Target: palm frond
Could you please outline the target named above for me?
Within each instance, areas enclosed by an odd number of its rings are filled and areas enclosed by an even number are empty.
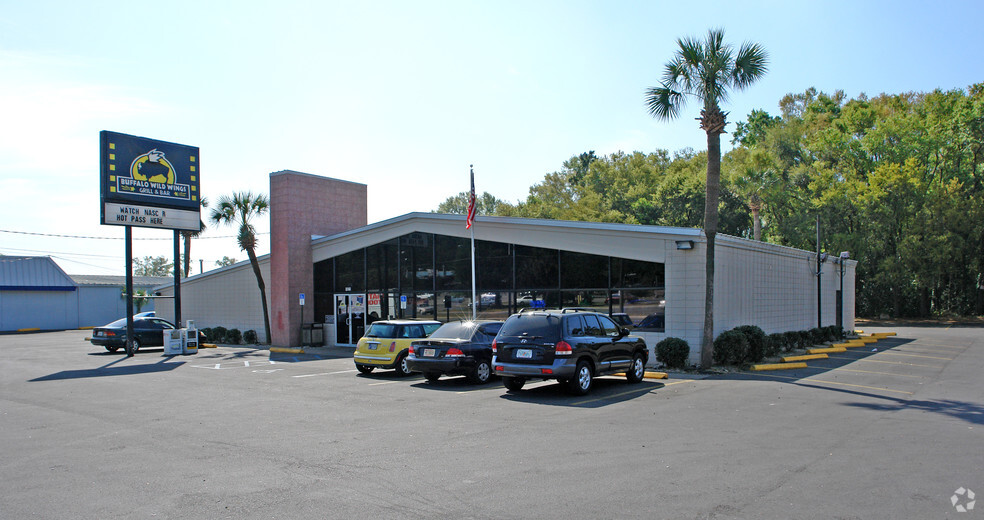
[[[646,103],[650,114],[658,119],[665,120],[670,120],[678,117],[686,103],[685,97],[683,93],[672,89],[665,85],[658,87],[653,87],[646,90]]]
[[[768,54],[760,44],[749,42],[744,42],[740,48],[735,58],[735,62],[731,80],[736,89],[742,90],[761,77],[768,71]]]

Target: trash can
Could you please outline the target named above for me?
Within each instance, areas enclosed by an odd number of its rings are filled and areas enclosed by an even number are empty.
[[[324,324],[315,322],[313,323],[306,323],[302,325],[302,334],[301,343],[310,347],[322,346],[324,342],[323,336],[324,328]]]
[[[186,338],[185,329],[170,329],[163,331],[164,356],[169,356],[178,355],[184,353]]]

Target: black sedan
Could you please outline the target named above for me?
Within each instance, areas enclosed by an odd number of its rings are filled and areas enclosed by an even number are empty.
[[[133,323],[134,331],[133,352],[138,351],[141,347],[150,346],[163,347],[163,331],[177,328],[172,323],[161,318],[151,317],[134,317]],[[127,319],[122,318],[104,326],[94,328],[90,342],[94,345],[103,346],[107,351],[112,352],[125,348]],[[204,335],[199,331],[199,344],[204,343]]]
[[[486,384],[492,377],[491,363],[492,359],[491,345],[503,323],[503,321],[479,320],[450,322],[443,325],[426,339],[412,342],[406,362],[410,370],[423,373],[428,381],[436,381],[443,375],[465,375],[471,383]]]

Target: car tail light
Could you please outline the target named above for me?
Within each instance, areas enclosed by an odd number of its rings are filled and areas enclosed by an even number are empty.
[[[103,335],[108,336],[115,336],[116,334],[115,332],[111,331],[102,331]]]
[[[552,369],[541,369],[541,374],[548,375],[552,375],[553,373]]]
[[[555,344],[555,356],[567,356],[572,355],[573,350],[570,344],[564,341],[561,341]]]
[[[448,348],[447,354],[446,352],[445,357],[464,357],[463,353],[460,349],[451,347],[453,348]]]
[[[496,340],[493,340],[491,347],[492,353],[495,354],[497,353],[497,344]]]
[[[415,355],[415,348],[413,344],[412,343],[409,347],[409,355]]]
[[[504,367],[502,366],[496,366],[495,369],[497,371],[504,371]]]

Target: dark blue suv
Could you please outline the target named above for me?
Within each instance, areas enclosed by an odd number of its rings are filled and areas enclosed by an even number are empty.
[[[629,335],[628,330],[615,324],[607,315],[595,312],[571,311],[537,311],[524,312],[510,316],[503,325],[492,345],[494,374],[501,376],[507,389],[514,391],[520,390],[528,379],[558,379],[574,395],[584,395],[590,391],[594,377],[625,371],[628,382],[635,383],[643,379],[648,358],[648,350],[643,338]]]

